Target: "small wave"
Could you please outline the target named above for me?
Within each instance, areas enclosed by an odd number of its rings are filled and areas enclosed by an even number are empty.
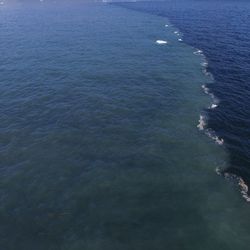
[[[204,129],[206,126],[206,120],[204,115],[200,115],[199,124],[198,122],[197,128],[199,128],[199,130],[204,130]]]
[[[197,128],[201,131],[205,131],[205,134],[210,138],[215,141],[218,145],[223,145],[224,143],[224,142],[223,138],[219,138],[214,131],[209,128],[206,128],[207,124],[207,121],[206,116],[201,114],[199,120],[199,124],[198,122]]]
[[[248,191],[249,189],[247,185],[243,179],[243,178],[234,174],[228,173],[227,172],[223,174],[226,179],[229,180],[236,180],[237,184],[238,185],[243,198],[248,202],[250,202],[250,198],[248,194]]]
[[[167,41],[163,40],[157,40],[156,43],[161,45],[169,43]]]
[[[204,61],[206,62],[202,62],[201,64],[203,67],[207,67],[208,66],[208,62]]]
[[[204,90],[205,94],[208,94],[209,96],[209,88],[205,86],[207,85],[202,85],[202,89]]]
[[[208,94],[210,95],[212,99],[212,103],[209,108],[212,109],[214,109],[218,107],[219,105],[219,100],[211,93]]]
[[[234,174],[224,172],[224,171],[219,168],[216,168],[215,171],[218,175],[223,176],[227,179],[234,180],[236,180],[237,185],[238,185],[243,198],[248,202],[250,202],[250,196],[248,195],[248,191],[249,189],[247,185],[241,177]],[[223,145],[224,143],[224,139],[216,135],[216,132],[209,128],[206,128],[207,124],[206,125],[206,120],[204,115],[200,115],[199,123],[197,126],[200,130],[204,130],[204,132],[207,136],[213,140],[219,145]],[[201,55],[203,59],[203,62],[201,62],[201,66],[205,68],[202,70],[205,75],[211,77],[212,80],[214,80],[213,76],[207,69],[208,65],[208,61],[206,59],[205,55],[204,55],[202,50],[197,49],[194,53],[196,55]],[[209,109],[214,109],[218,107],[219,103],[219,101],[206,85],[202,85],[202,90],[203,88],[204,93],[210,96],[212,100],[212,104],[209,107]]]
[[[218,105],[217,104],[213,104],[209,107],[212,109],[214,109],[218,107]]]
[[[212,103],[209,108],[212,109],[213,109],[217,108],[219,104],[219,100],[215,97],[213,93],[211,93],[209,89],[206,85],[202,85],[202,90],[203,88],[204,93],[210,96],[212,100]]]
[[[216,168],[215,171],[218,175],[222,176],[227,180],[231,181],[236,182],[237,186],[238,185],[243,198],[248,202],[250,202],[250,198],[248,192],[249,189],[247,184],[245,182],[242,177],[236,175],[231,173],[225,172],[219,168]]]
[[[202,55],[203,53],[203,51],[198,49],[197,51],[193,52],[195,55]]]
[[[218,167],[217,166],[215,170],[216,174],[221,176],[222,174],[222,172],[220,168]]]
[[[208,64],[208,62],[204,61],[206,62],[202,62],[201,65],[203,68],[202,70],[203,74],[209,77],[213,80],[214,80],[213,75],[207,70]],[[202,53],[201,55],[204,57],[205,57]]]
[[[219,145],[223,145],[224,143],[224,142],[223,138],[219,138],[215,133],[213,130],[209,129],[208,128],[205,132],[205,134],[213,140]]]
[[[213,80],[213,77],[211,73],[210,72],[209,73],[207,69],[208,67],[208,63],[204,55],[202,53],[198,55],[202,55],[203,56],[203,60],[205,61],[201,62],[201,65],[203,68],[202,72],[207,76],[210,76]]]
[[[218,137],[216,134],[213,130],[209,128],[205,129],[206,123],[205,117],[202,115],[200,115],[199,124],[196,126],[200,129],[198,130],[205,130],[205,134],[213,140],[219,145],[223,145],[224,143],[224,142],[223,138]],[[214,95],[215,94],[211,93],[209,88],[204,84],[201,86],[205,94],[209,95],[210,96],[212,100],[212,104],[209,107],[209,109],[214,109],[218,107],[219,101]],[[202,71],[207,75],[211,75],[210,74],[207,70],[208,63],[204,55],[203,55],[203,51],[198,49],[194,54],[198,55],[202,55],[204,58],[204,60],[201,64],[201,65],[206,68]],[[211,77],[213,80],[212,74]]]
[[[201,71],[205,74],[203,75],[205,75],[211,78],[212,79],[213,79],[213,75],[209,72],[208,72],[206,68]]]
[[[180,37],[178,40],[178,41],[182,42],[183,41]]]
[[[209,128],[206,129],[206,125],[207,125],[206,121],[206,117],[204,115],[200,115],[200,117],[199,122],[197,126],[201,132],[202,131],[205,130],[205,134],[213,140],[219,145],[223,145],[224,143],[224,142],[223,138],[219,138],[214,131]],[[209,108],[212,109],[214,109],[219,106],[218,105],[219,102],[212,93],[210,93],[209,89],[206,85],[202,85],[202,88],[206,94],[210,95],[213,101]]]
[[[205,131],[205,134],[213,140],[219,145],[223,145],[224,144],[224,140],[223,139],[218,137],[213,130],[209,129],[206,129],[207,124],[206,121],[206,117],[204,115],[200,115],[199,124],[198,122],[197,128],[201,131]]]
[[[202,70],[203,74],[210,78],[213,82],[214,80],[214,76],[213,78],[212,72],[211,74],[208,70],[208,62],[204,61],[206,62],[202,62],[201,65],[203,68]],[[204,54],[200,53],[201,54],[197,54],[195,55],[199,55],[203,57],[204,60],[205,58]],[[194,54],[196,53],[195,51]]]
[[[239,177],[239,181],[238,184],[241,190],[242,195],[244,199],[248,202],[250,202],[250,197],[248,195],[248,187],[247,185],[241,177]]]
[[[166,23],[165,27],[169,27],[168,23],[167,25]]]

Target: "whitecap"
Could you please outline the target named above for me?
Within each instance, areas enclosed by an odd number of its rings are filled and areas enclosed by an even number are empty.
[[[167,25],[166,23],[165,27],[169,27],[168,23]]]
[[[248,192],[248,187],[242,178],[239,178],[239,182],[238,183],[241,188],[241,192],[244,194],[247,194]]]
[[[193,53],[196,55],[202,55],[203,51],[198,49],[198,50]]]
[[[213,137],[213,138],[218,145],[223,145],[224,143],[224,141],[221,137],[221,139],[217,136],[215,137]]]
[[[178,40],[178,41],[182,42],[183,41],[180,37]]]
[[[234,174],[228,173],[224,173],[225,180],[226,179],[232,181],[236,180],[237,184],[238,185],[243,198],[248,202],[250,202],[250,198],[248,194],[249,187],[248,186],[243,179],[243,178]]]
[[[210,96],[212,100],[212,103],[209,108],[212,109],[214,109],[218,107],[219,101],[214,95],[212,92],[211,94],[209,89],[206,85],[202,85],[202,90],[203,88],[204,93]]]
[[[213,80],[212,74],[209,72],[208,72],[206,68],[201,71],[207,76],[210,76]]]
[[[202,88],[205,94],[209,94],[209,89],[210,88],[206,87],[206,85],[202,85]]]
[[[219,106],[216,104],[212,104],[210,108],[213,109],[217,108]]]
[[[206,119],[207,118],[203,115],[200,115],[199,124],[198,122],[197,128],[201,131],[205,130],[205,134],[213,140],[219,145],[223,145],[224,143],[224,142],[223,138],[219,138],[215,133],[214,131],[210,129],[206,129],[207,124]]]
[[[204,67],[207,67],[208,66],[208,62],[203,62],[200,64]]]
[[[161,45],[169,43],[167,41],[163,40],[157,40],[156,43]]]
[[[212,139],[219,145],[223,145],[224,143],[224,142],[223,138],[219,138],[215,133],[214,131],[207,129],[206,131],[206,135]]]
[[[242,196],[247,202],[250,202],[250,198],[248,194],[248,191],[249,189],[247,185],[242,178],[235,175],[233,175],[235,179],[236,178],[238,181],[238,185],[240,189]]]
[[[201,115],[200,114],[199,125],[198,123],[197,128],[199,128],[199,130],[204,130],[204,129],[206,125],[205,116]]]
[[[222,172],[220,168],[218,167],[217,166],[215,170],[216,174],[221,176],[222,174]]]

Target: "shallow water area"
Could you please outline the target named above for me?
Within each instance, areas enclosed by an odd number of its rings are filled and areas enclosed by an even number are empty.
[[[11,250],[97,250],[106,250],[217,249],[245,249],[249,246],[247,217],[250,212],[249,207],[238,194],[238,190],[215,173],[216,169],[227,165],[227,153],[197,129],[197,123],[202,110],[210,104],[211,98],[203,92],[202,86],[212,79],[202,73],[202,58],[194,54],[195,49],[178,41],[179,37],[175,32],[176,28],[163,18],[110,5],[94,4],[58,5],[45,3],[41,5],[20,4],[2,9],[0,19],[2,54],[0,61],[0,78],[1,82],[0,103],[2,114],[0,121],[1,161],[0,248]],[[169,41],[163,47],[156,44],[156,40]]]

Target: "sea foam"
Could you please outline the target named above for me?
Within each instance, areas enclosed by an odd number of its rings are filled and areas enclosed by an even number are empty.
[[[210,129],[206,129],[205,134],[213,140],[219,145],[223,145],[224,143],[224,142],[223,138],[219,138],[215,133],[214,131]]]
[[[156,43],[161,45],[169,43],[167,41],[163,40],[156,40]]]
[[[217,104],[213,104],[209,107],[212,109],[216,108],[217,107],[219,106]]]
[[[249,190],[248,186],[243,179],[243,178],[234,174],[225,172],[223,175],[227,180],[235,181],[233,180],[235,180],[237,184],[238,185],[243,198],[248,202],[250,202],[250,198],[248,194],[248,190]]]
[[[223,138],[218,137],[215,132],[211,129],[205,127],[207,126],[206,119],[205,115],[200,115],[200,117],[199,122],[197,126],[200,131],[204,130],[206,135],[213,140],[219,145],[223,145],[224,143],[224,142]],[[219,103],[218,99],[214,96],[214,94],[210,92],[209,88],[204,84],[201,86],[205,94],[209,95],[211,97],[212,101],[212,103],[209,107],[209,109],[214,109],[218,107],[218,103]],[[200,49],[199,51],[201,51]],[[205,62],[206,64],[206,61]],[[207,64],[206,65],[207,67]]]
[[[209,107],[209,109],[213,109],[217,108],[219,104],[219,100],[215,97],[213,93],[211,93],[209,89],[206,85],[202,85],[202,90],[203,88],[204,93],[210,96],[212,100],[212,103]]]
[[[206,122],[205,117],[204,115],[200,115],[200,117],[199,122],[197,126],[199,129],[200,130],[204,130],[205,126],[206,126]]]
[[[225,172],[221,169],[217,167],[215,170],[215,171],[218,175],[223,176],[226,180],[234,182],[237,184],[239,188],[243,198],[248,202],[250,202],[250,198],[248,193],[249,189],[248,185],[245,182],[242,177],[236,175],[231,173]]]
[[[198,49],[199,50],[197,50],[194,52],[192,52],[196,55],[202,55],[203,53],[203,51]]]

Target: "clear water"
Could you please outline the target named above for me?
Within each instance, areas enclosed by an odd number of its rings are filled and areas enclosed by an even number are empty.
[[[0,124],[0,223],[0,250],[103,250],[220,249],[249,249],[249,205],[240,197],[236,188],[215,173],[215,168],[227,166],[228,157],[223,148],[217,145],[196,128],[201,111],[212,101],[203,92],[201,85],[212,80],[202,72],[202,57],[193,54],[195,48],[179,42],[173,26],[165,27],[168,21],[164,18],[103,4],[60,4],[34,4],[4,5],[0,7],[0,42],[1,46],[0,69],[0,105],[1,109]],[[168,44],[158,45],[156,40],[167,40]]]

